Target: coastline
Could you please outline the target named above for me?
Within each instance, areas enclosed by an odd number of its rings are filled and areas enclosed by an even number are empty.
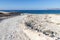
[[[21,15],[21,13],[15,12],[6,12],[0,11],[0,21],[4,19],[6,19],[11,18],[16,16]]]

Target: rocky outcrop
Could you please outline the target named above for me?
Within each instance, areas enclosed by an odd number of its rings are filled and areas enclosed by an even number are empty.
[[[19,12],[0,12],[0,20],[6,19],[12,17],[17,16],[22,14]]]
[[[9,16],[16,16],[22,14],[19,12],[0,12],[0,17]]]
[[[56,15],[56,14],[25,14],[20,16],[20,15],[12,18],[6,19],[1,22],[0,22],[0,40],[60,40],[60,24],[57,24],[57,23],[60,23],[60,21],[58,19],[60,19],[60,15]],[[57,21],[58,20],[58,21]],[[59,21],[59,22],[58,22]]]

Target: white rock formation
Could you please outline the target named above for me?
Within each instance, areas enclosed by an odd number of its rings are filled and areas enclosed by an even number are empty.
[[[6,19],[0,22],[0,40],[60,40],[60,22],[59,18],[60,20],[60,15],[52,14],[26,14],[18,16],[12,18]]]

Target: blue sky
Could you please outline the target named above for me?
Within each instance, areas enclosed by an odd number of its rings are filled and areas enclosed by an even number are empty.
[[[15,9],[26,10],[27,9],[28,10],[30,9],[33,10],[31,9],[36,10],[45,9],[50,8],[48,9],[53,8],[60,8],[60,0],[0,0],[0,9]]]

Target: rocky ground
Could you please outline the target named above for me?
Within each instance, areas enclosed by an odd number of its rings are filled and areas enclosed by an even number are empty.
[[[24,15],[21,15],[19,14],[19,15],[15,16],[12,17],[11,15],[7,18],[8,18],[1,21],[0,23],[0,40],[60,40],[60,15],[59,14],[24,14]],[[13,14],[14,15],[14,14]],[[6,16],[7,17],[7,16]],[[11,16],[11,17],[10,16]],[[9,18],[10,17],[10,18]]]
[[[22,14],[18,12],[2,12],[1,10],[0,15],[0,21],[4,19],[5,19],[13,17],[14,17]]]

